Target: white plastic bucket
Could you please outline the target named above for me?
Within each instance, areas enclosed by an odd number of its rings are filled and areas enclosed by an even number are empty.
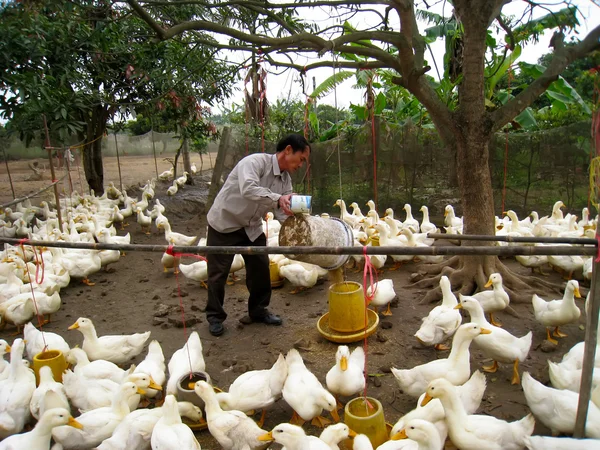
[[[282,224],[279,234],[279,246],[312,246],[335,247],[353,247],[353,236],[352,229],[342,220],[335,218],[324,218],[316,216],[298,214],[290,217]],[[329,255],[307,254],[299,254],[297,255],[287,255],[288,258],[317,265],[328,270],[334,270],[344,265],[351,255]]]
[[[291,211],[295,214],[310,214],[311,210],[311,201],[312,197],[305,195],[293,195],[290,200],[290,207]]]

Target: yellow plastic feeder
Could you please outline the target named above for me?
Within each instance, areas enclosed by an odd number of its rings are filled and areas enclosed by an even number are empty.
[[[34,355],[32,365],[36,378],[36,384],[39,384],[40,379],[39,375],[39,371],[42,366],[49,366],[52,370],[54,380],[62,383],[63,375],[64,372],[67,368],[67,364],[65,356],[60,350],[49,350],[44,352]]]
[[[278,288],[282,287],[284,283],[284,279],[280,276],[279,270],[279,266],[274,262],[270,262],[269,266],[271,287],[274,288]]]
[[[340,283],[336,283],[330,286],[329,291],[329,326],[332,330],[342,332],[353,332],[365,329],[365,301],[362,286],[358,283],[350,281]]]
[[[363,290],[361,284],[350,281],[340,283],[336,283],[330,286],[329,293],[329,312],[323,315],[319,320],[317,324],[318,331],[328,340],[338,343],[349,343],[358,341],[373,334],[376,330],[379,322],[379,317],[377,313],[369,309],[366,309]]]
[[[345,405],[345,411],[344,422],[351,429],[359,434],[365,434],[371,442],[374,448],[376,448],[385,442],[389,440],[389,432],[386,424],[382,405],[378,400],[371,397],[366,397],[368,404],[365,400],[365,397],[359,397],[351,400]]]

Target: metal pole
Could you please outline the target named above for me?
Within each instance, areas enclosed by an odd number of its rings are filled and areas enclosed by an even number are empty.
[[[116,153],[118,165],[119,178],[120,182],[120,189],[122,192],[123,188],[122,179],[120,161],[119,152],[118,148],[117,135],[116,130],[114,133],[115,143]]]
[[[43,121],[46,135],[45,146],[48,152],[48,156],[50,165],[51,172],[52,182],[55,182],[56,180],[54,168],[52,160],[52,151],[49,147],[50,147],[50,140],[46,117],[43,113]],[[60,202],[58,187],[58,183],[55,183],[53,187],[54,189],[55,199],[58,219],[59,231],[63,232],[62,218]]]
[[[3,145],[3,150],[5,162],[6,167],[10,185],[12,193],[13,199],[16,199],[16,195],[14,189],[12,180],[9,167],[8,162],[6,151],[6,150]]]

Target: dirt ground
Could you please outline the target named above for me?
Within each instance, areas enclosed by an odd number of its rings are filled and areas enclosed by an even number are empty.
[[[298,347],[307,365],[324,384],[326,372],[334,365],[337,345],[320,336],[316,326],[317,320],[328,311],[328,280],[323,280],[307,291],[292,296],[289,283],[273,291],[270,309],[284,318],[283,327],[272,327],[261,324],[243,325],[237,320],[245,315],[247,295],[244,272],[239,273],[242,279],[226,289],[226,333],[220,337],[211,336],[203,313],[207,292],[197,284],[173,273],[162,273],[161,253],[129,252],[113,265],[114,273],[98,272],[89,278],[97,284],[91,287],[74,282],[61,292],[63,307],[43,329],[62,334],[72,347],[83,342],[81,333],[66,329],[80,317],[87,317],[93,320],[99,335],[152,331],[151,339],[156,339],[161,343],[167,362],[174,351],[182,347],[191,330],[198,330],[202,341],[207,370],[216,386],[226,390],[236,377],[248,370],[270,368],[279,354]],[[377,332],[368,339],[368,395],[379,399],[383,405],[386,421],[392,424],[415,406],[415,400],[400,391],[389,367],[408,368],[439,358],[445,358],[449,353],[421,347],[413,336],[434,304],[420,305],[426,291],[410,287],[411,275],[419,271],[419,263],[409,263],[397,271],[386,270],[380,278],[392,278],[397,295],[392,316],[381,319]],[[531,304],[512,304],[519,317],[503,313],[498,314],[506,329],[519,337],[533,329],[533,344],[528,358],[520,367],[521,371],[528,371],[538,380],[548,383],[547,359],[557,361],[576,343],[584,339],[585,314],[578,323],[563,327],[569,337],[560,340],[557,348],[549,353],[542,349],[545,333],[544,327],[535,321]],[[206,223],[203,203],[207,193],[208,173],[196,175],[194,187],[187,186],[174,197],[166,197],[167,182],[157,182],[156,195],[166,207],[174,231],[200,237],[205,235]],[[521,386],[510,384],[512,367],[503,364],[496,374],[487,374],[487,388],[479,412],[510,421],[519,419],[529,412]],[[122,170],[126,187],[142,182],[155,175],[153,158],[128,157]],[[153,227],[151,236],[144,235],[133,217],[124,233],[130,232],[134,244],[166,244],[163,233]],[[264,428],[269,430],[279,423],[289,421],[292,411],[282,399],[268,412]],[[24,162],[10,162],[18,197],[40,187],[22,179],[29,170],[17,170]],[[197,432],[197,437],[204,449],[219,449],[218,445],[207,430]],[[115,161],[109,158],[105,167],[105,182],[118,181]],[[12,199],[5,169],[1,164],[2,202]],[[479,351],[471,349],[471,367],[474,372],[487,362]],[[525,274],[530,272],[511,259],[504,261],[515,271]],[[362,274],[346,270],[345,279],[362,283]],[[0,337],[12,341],[14,328],[9,326],[0,333]],[[169,307],[168,316],[156,317],[155,313],[163,304]],[[545,279],[565,285],[558,274],[552,273]],[[538,292],[544,299],[559,298],[557,293]],[[550,434],[544,426],[536,424],[535,434]],[[187,329],[182,328],[180,306],[183,306]],[[304,425],[309,434],[319,433],[313,426]],[[582,284],[582,295],[587,294],[588,284]],[[169,167],[165,162],[159,165],[159,172]],[[129,189],[130,195],[139,195],[139,190]],[[271,448],[281,448],[274,443]],[[143,359],[144,352],[136,361]]]

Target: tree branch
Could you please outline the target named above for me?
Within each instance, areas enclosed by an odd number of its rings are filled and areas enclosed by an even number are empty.
[[[534,82],[515,97],[499,108],[490,115],[493,122],[493,128],[495,132],[500,129],[530,105],[547,89],[550,84],[558,79],[558,77],[569,64],[578,59],[583,57],[596,50],[600,49],[600,25],[594,29],[580,42],[574,46],[564,48],[562,39],[559,39],[557,43],[555,35],[555,50],[554,55],[545,72],[539,77]]]
[[[508,46],[511,51],[514,51],[515,41],[514,36],[512,30],[509,26],[504,20],[500,14],[496,19],[501,27],[506,33],[509,39],[509,41]]]
[[[401,27],[397,42],[399,53],[400,77],[395,77],[393,81],[409,90],[425,107],[429,113],[431,118],[443,139],[448,143],[449,133],[442,130],[454,130],[455,128],[450,110],[441,100],[427,79],[423,75],[430,67],[423,67],[423,61],[424,46],[420,57],[415,57],[412,51],[418,52],[414,47],[414,39],[423,39],[419,36],[415,37],[418,32],[413,2],[409,0],[394,0],[394,8],[400,16]],[[416,63],[421,60],[420,66]]]

